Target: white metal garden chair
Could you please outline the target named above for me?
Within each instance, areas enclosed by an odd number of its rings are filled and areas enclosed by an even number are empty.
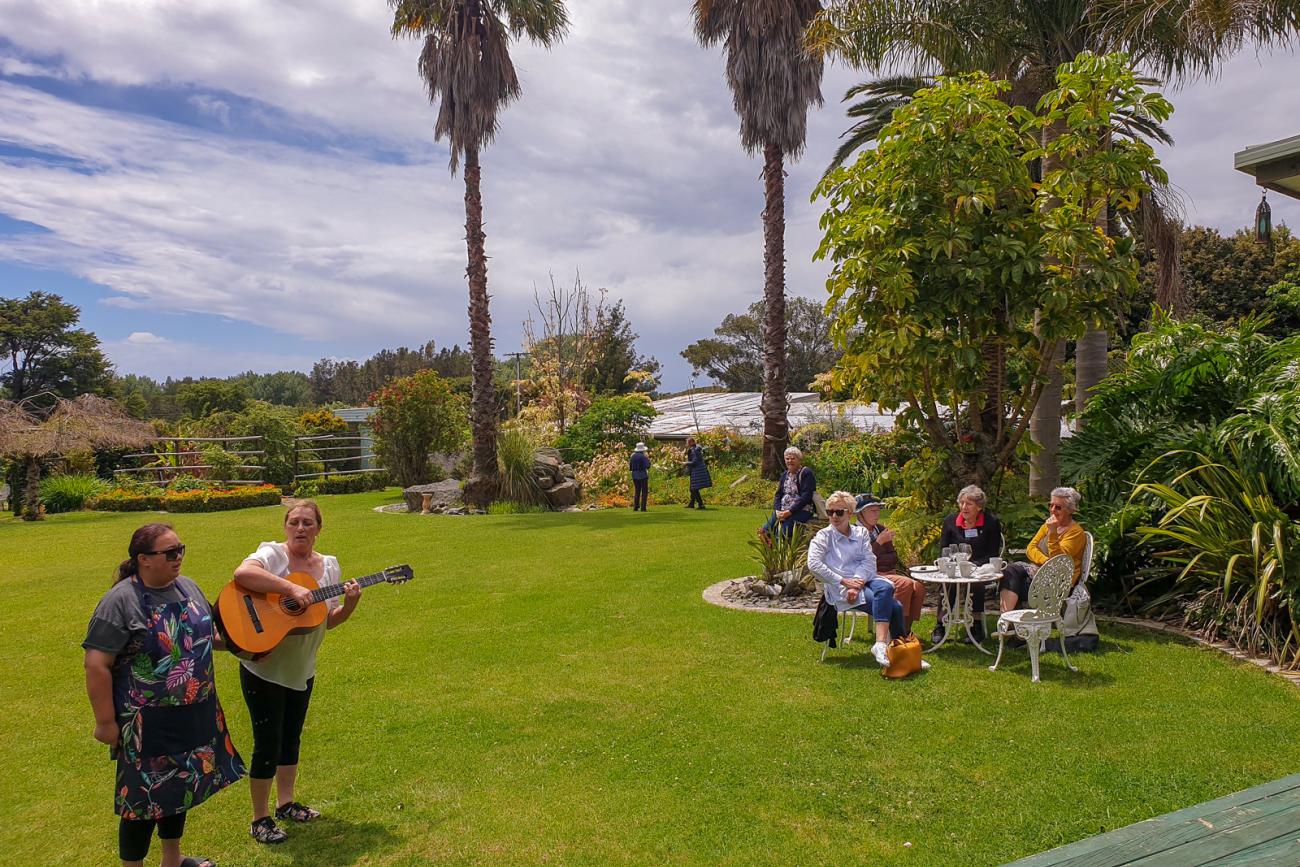
[[[1046,641],[1055,629],[1060,639],[1060,650],[1066,666],[1072,671],[1079,671],[1068,659],[1062,628],[1064,603],[1073,586],[1074,563],[1070,556],[1063,554],[1051,558],[1038,568],[1029,587],[1028,608],[1018,609],[1001,614],[998,620],[996,635],[999,641],[998,654],[989,671],[996,671],[1003,655],[1006,638],[1018,637],[1026,641],[1031,661],[1031,680],[1035,683],[1039,682],[1039,657]]]
[[[848,624],[846,636],[839,643],[841,647],[847,647],[852,641],[858,617],[862,616],[871,621],[871,615],[865,612],[852,609],[839,612],[839,633],[844,635],[846,622]],[[824,662],[827,653],[830,648],[829,641],[823,645],[820,661]]]

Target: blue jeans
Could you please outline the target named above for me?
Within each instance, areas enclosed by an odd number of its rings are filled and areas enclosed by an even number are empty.
[[[791,534],[797,524],[806,524],[812,517],[812,512],[800,511],[792,513],[790,517],[782,521],[778,521],[775,510],[761,528],[770,535],[774,534],[779,526],[781,534]]]
[[[907,633],[904,623],[903,605],[894,599],[894,587],[890,581],[879,578],[873,578],[862,591],[869,599],[851,609],[869,613],[876,623],[888,623],[890,639],[904,637]]]

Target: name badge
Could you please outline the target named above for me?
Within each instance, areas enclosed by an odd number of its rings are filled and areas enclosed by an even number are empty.
[[[974,528],[966,528],[964,531],[966,538],[977,538],[979,534],[978,529]]]

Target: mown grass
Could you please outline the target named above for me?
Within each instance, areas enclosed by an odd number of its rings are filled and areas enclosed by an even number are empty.
[[[884,682],[860,645],[818,663],[808,618],[722,610],[700,600],[704,586],[750,571],[744,541],[763,515],[758,510],[654,508],[650,511],[448,517],[376,514],[370,508],[395,497],[382,492],[321,498],[326,520],[321,549],[339,555],[348,575],[409,561],[417,574],[412,584],[368,590],[353,620],[327,638],[305,739],[299,795],[328,816],[278,848],[259,847],[248,838],[247,784],[234,786],[194,811],[185,847],[229,865],[457,864],[995,864],[1292,773],[1300,762],[1300,699],[1294,688],[1251,667],[1167,637],[1104,626],[1103,653],[1080,658],[1077,676],[1046,657],[1042,684],[1030,685],[1023,650],[1005,671],[987,672],[988,659],[967,648],[942,649],[928,674],[902,683]],[[115,863],[115,819],[111,811],[112,764],[92,737],[78,647],[88,618],[141,515],[74,513],[35,524],[0,521],[0,735],[0,851],[29,864]],[[281,511],[271,508],[170,517],[188,547],[186,571],[213,597],[242,556],[278,533]],[[221,657],[217,677],[236,743],[248,758],[252,745],[233,658]]]

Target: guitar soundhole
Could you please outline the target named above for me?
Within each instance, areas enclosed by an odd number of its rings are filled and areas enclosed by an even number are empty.
[[[301,613],[302,610],[300,605],[294,599],[284,600],[283,605],[287,613],[296,615]]]

